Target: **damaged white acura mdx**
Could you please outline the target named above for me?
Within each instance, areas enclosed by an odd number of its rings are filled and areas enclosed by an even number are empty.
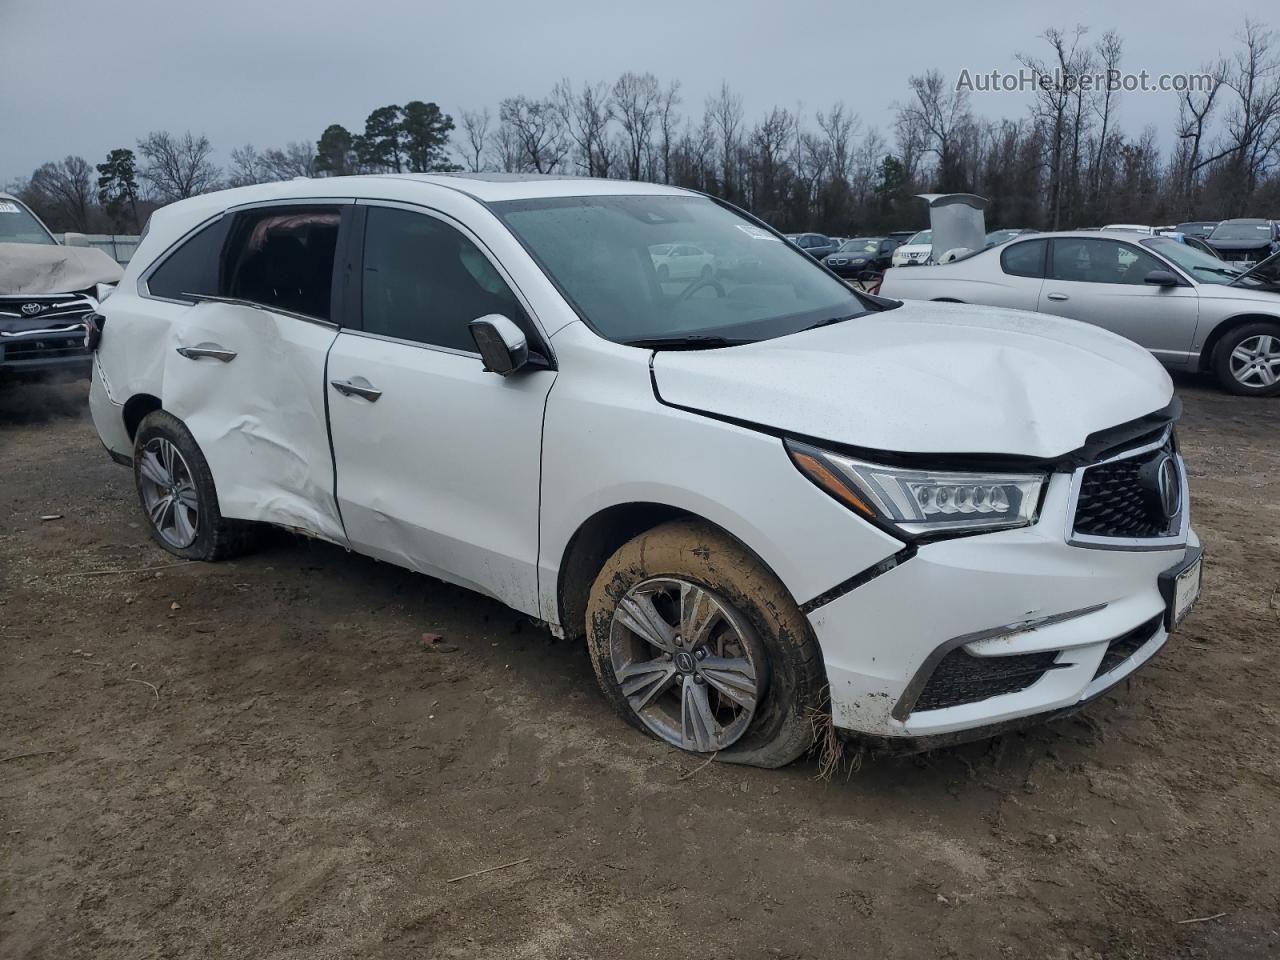
[[[288,181],[202,196],[161,208],[89,339],[97,343],[91,399],[95,425],[113,458],[130,464],[155,541],[177,556],[216,561],[242,547],[258,523],[281,526],[487,594],[585,643],[605,696],[630,723],[680,748],[767,767],[801,756],[828,715],[837,732],[907,748],[931,747],[1070,712],[1114,685],[1159,651],[1200,590],[1200,547],[1189,526],[1187,480],[1173,427],[1180,408],[1167,375],[1146,350],[1104,330],[1060,318],[980,307],[896,302],[860,295],[764,224],[720,201],[675,188],[615,181],[478,174],[382,176]],[[658,270],[676,244],[704,254],[699,271]]]

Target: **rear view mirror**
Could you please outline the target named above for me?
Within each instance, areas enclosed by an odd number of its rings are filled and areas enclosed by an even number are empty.
[[[1151,271],[1144,276],[1144,283],[1164,287],[1178,286],[1178,279],[1171,271],[1157,269]]]
[[[470,322],[468,327],[484,362],[485,370],[507,376],[524,366],[528,360],[528,345],[526,336],[515,323],[508,318],[499,314],[490,314]]]

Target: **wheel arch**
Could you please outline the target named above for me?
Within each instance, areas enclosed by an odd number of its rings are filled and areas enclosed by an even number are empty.
[[[557,611],[560,627],[566,637],[572,639],[584,639],[587,602],[591,587],[607,560],[624,544],[645,532],[670,521],[687,520],[705,524],[733,540],[777,580],[784,591],[787,587],[763,558],[731,530],[691,510],[657,502],[642,501],[615,504],[600,510],[582,522],[566,544],[557,573]]]
[[[131,441],[135,438],[138,428],[144,418],[154,411],[164,409],[161,400],[152,394],[139,393],[130,397],[123,406],[122,417],[128,436]]]
[[[1213,362],[1213,355],[1221,341],[1232,331],[1248,324],[1261,322],[1269,323],[1280,329],[1280,317],[1272,315],[1255,313],[1245,313],[1230,317],[1217,324],[1206,338],[1199,355],[1197,369],[1201,372],[1211,372]]]

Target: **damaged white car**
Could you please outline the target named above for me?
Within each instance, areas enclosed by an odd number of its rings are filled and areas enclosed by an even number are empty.
[[[88,374],[92,357],[85,344],[85,320],[123,274],[120,266],[103,252],[89,247],[60,245],[41,220],[15,196],[0,193],[0,380],[59,372]]]
[[[859,294],[759,221],[709,197],[659,185],[477,173],[296,180],[198,197],[159,210],[119,289],[105,305],[90,397],[95,425],[114,458],[130,464],[155,541],[177,556],[214,561],[242,548],[258,523],[276,524],[491,595],[585,644],[606,697],[631,724],[683,749],[768,767],[788,763],[812,745],[816,718],[829,716],[837,732],[919,749],[1073,711],[1122,680],[1159,650],[1199,593],[1200,558],[1174,426],[1179,411],[1168,376],[1142,348],[1093,326],[1012,311],[893,302]],[[731,276],[659,277],[653,248],[683,242],[748,264]]]

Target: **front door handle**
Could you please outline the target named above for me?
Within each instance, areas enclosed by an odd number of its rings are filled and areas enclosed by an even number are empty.
[[[210,342],[203,342],[193,347],[179,347],[175,352],[188,359],[197,360],[203,358],[211,358],[226,363],[236,359],[237,353],[227,349],[218,344]]]
[[[357,396],[375,403],[382,395],[382,391],[373,387],[365,378],[356,376],[346,380],[332,380],[331,384],[342,396]]]
[[[1047,294],[1047,299],[1053,301],[1065,301],[1069,300],[1069,296],[1066,294],[1056,292]]]

